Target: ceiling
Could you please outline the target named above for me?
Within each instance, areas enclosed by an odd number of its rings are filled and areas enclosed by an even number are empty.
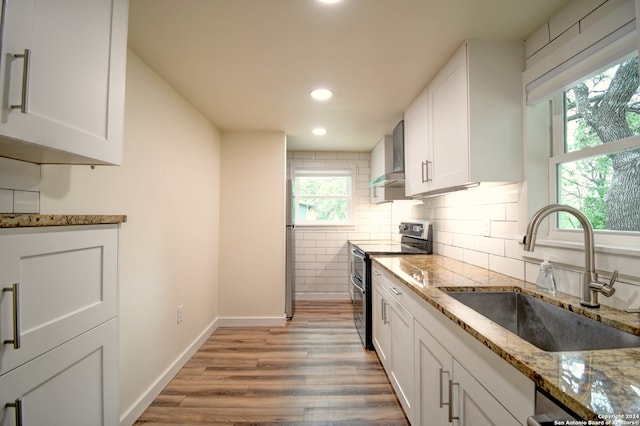
[[[285,131],[289,150],[344,151],[368,151],[401,120],[405,109],[465,39],[525,39],[570,0],[347,0],[329,5],[311,0],[130,0],[129,47],[214,124],[220,131]],[[317,102],[309,98],[309,92],[316,87],[327,87],[335,93],[329,101]],[[314,136],[310,131],[318,126],[327,128],[326,136]]]

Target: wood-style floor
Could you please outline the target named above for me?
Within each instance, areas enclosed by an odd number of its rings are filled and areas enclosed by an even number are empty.
[[[409,425],[375,353],[364,350],[354,326],[350,302],[300,302],[296,306],[295,317],[283,327],[267,328],[218,328],[135,423],[147,425],[341,425],[358,426],[385,425],[392,426]]]

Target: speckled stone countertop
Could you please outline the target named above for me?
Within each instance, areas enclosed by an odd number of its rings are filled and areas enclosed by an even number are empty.
[[[640,335],[640,315],[627,313],[602,306],[598,309],[587,309],[580,306],[577,298],[559,293],[554,297],[535,291],[535,285],[478,267],[438,255],[426,256],[373,256],[374,261],[381,265],[402,281],[416,294],[434,307],[570,409],[585,419],[617,419],[605,424],[639,424],[640,404],[640,348],[565,352],[548,352],[540,349],[475,312],[443,292],[453,290],[477,291],[488,290],[517,290],[634,334]]]
[[[126,222],[127,218],[125,215],[53,215],[31,214],[0,214],[0,228],[32,227],[49,226],[91,225],[100,224],[114,224]]]

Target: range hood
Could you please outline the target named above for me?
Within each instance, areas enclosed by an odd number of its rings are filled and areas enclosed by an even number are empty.
[[[404,121],[401,121],[394,127],[391,144],[387,143],[384,150],[384,174],[372,178],[370,185],[372,187],[404,187],[405,174],[404,173]],[[384,138],[379,144],[385,143]],[[377,145],[376,149],[381,149]]]
[[[409,199],[405,195],[404,152],[404,122],[400,121],[395,127],[393,131],[393,135],[386,136],[376,145],[371,153],[371,171],[372,173],[370,185],[371,191],[371,202],[375,204],[389,202],[396,200]]]

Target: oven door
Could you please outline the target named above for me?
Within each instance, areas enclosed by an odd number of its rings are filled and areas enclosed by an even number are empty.
[[[350,290],[352,292],[353,302],[353,311],[354,323],[357,330],[364,345],[366,346],[366,299],[365,286],[364,282],[359,279],[354,273],[351,277]]]
[[[355,246],[351,246],[351,260],[350,267],[351,275],[359,278],[363,282],[365,282],[366,274],[366,253],[361,250]]]

